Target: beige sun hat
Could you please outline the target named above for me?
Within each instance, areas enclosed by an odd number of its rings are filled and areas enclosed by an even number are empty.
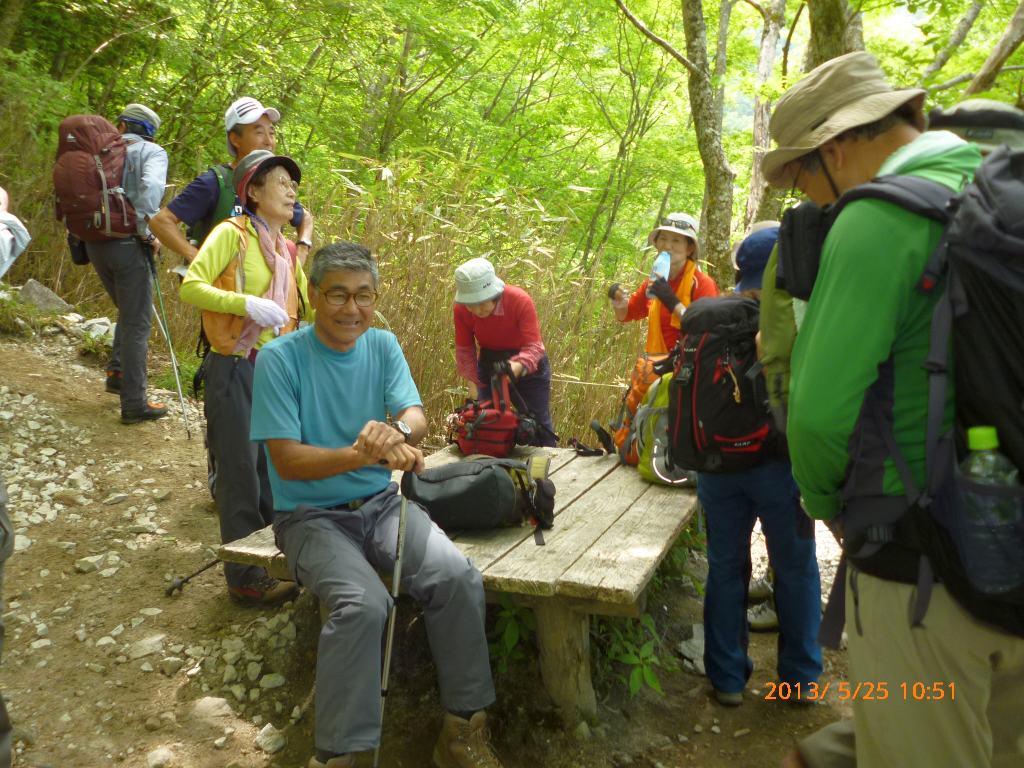
[[[771,117],[769,131],[778,147],[764,155],[762,169],[765,179],[774,186],[785,187],[792,182],[792,171],[787,170],[788,163],[816,149],[846,130],[880,120],[902,105],[915,99],[922,103],[926,92],[922,89],[895,90],[889,83],[873,55],[862,50],[830,60],[811,71],[780,98]]]
[[[699,228],[698,220],[686,213],[670,213],[648,234],[648,244],[653,247],[658,233],[662,231],[673,232],[684,236],[691,240],[699,248],[697,236]],[[693,256],[696,258],[696,249]]]
[[[474,258],[464,263],[455,270],[456,295],[454,300],[456,304],[471,305],[478,304],[500,297],[506,284],[495,275],[494,266],[486,258]]]

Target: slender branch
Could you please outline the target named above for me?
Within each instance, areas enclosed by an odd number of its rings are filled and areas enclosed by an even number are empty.
[[[701,78],[709,79],[706,73],[702,71],[688,59],[677,51],[671,44],[648,29],[628,8],[622,0],[614,0],[630,22],[646,37],[664,50],[693,74]]]
[[[151,27],[178,17],[183,14],[178,13],[150,23],[129,31],[118,33],[98,46],[83,62],[75,71],[69,79],[68,83],[73,82],[95,56],[101,52],[108,46],[119,38],[139,32]]]
[[[925,69],[918,82],[918,88],[930,78],[940,71],[963,42],[984,6],[985,0],[975,0],[967,12],[961,19],[950,35],[947,45],[937,54],[935,58]]]
[[[929,92],[933,92],[948,89],[969,81],[975,77],[977,73],[965,73],[954,78],[944,83],[932,86],[926,88]],[[1014,66],[1007,66],[1002,68],[996,73],[996,77],[1004,72],[1019,71],[1024,71],[1024,65],[1016,65]]]
[[[798,22],[806,4],[803,1],[798,8],[788,32],[783,51],[782,75],[784,81],[788,73],[788,60],[791,42]]]
[[[768,19],[768,15],[765,9],[758,3],[754,0],[742,0],[745,2],[757,11],[761,16],[763,20],[767,23]]]

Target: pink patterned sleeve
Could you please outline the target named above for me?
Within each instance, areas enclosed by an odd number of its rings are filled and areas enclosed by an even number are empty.
[[[456,344],[456,356],[457,374],[461,377],[482,385],[478,378],[476,347],[475,345],[460,345]]]
[[[525,343],[516,355],[511,358],[510,361],[519,362],[525,366],[527,374],[535,372],[540,360],[547,351],[542,340]]]

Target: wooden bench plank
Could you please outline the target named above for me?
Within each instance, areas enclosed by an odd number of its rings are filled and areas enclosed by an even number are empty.
[[[695,491],[650,485],[619,519],[561,575],[556,590],[558,595],[610,603],[634,604],[696,509],[697,500]]]
[[[556,486],[555,507],[555,529],[560,525],[560,513],[620,465],[614,456],[596,457],[580,457],[561,467],[550,475]],[[483,574],[485,587],[492,588],[488,581],[488,569],[523,542],[528,540],[533,547],[533,527],[521,527],[484,531],[466,532],[455,539],[456,546],[466,557],[472,557],[477,568]],[[544,531],[545,539],[554,531]]]
[[[485,572],[485,582],[489,588],[512,593],[555,596],[560,578],[629,508],[649,487],[634,469],[618,465],[602,481],[568,506],[558,518],[555,529],[546,533],[546,547],[536,547],[531,540],[523,542]]]

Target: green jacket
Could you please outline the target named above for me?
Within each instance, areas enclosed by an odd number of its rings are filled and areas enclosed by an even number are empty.
[[[895,400],[893,411],[895,436],[919,486],[925,481],[927,374],[922,367],[928,352],[931,315],[939,293],[926,298],[915,291],[916,284],[942,232],[942,226],[885,201],[861,200],[846,206],[825,241],[816,285],[793,349],[787,437],[795,475],[810,516],[827,520],[842,511],[841,490],[849,471],[848,452],[866,391],[878,378],[878,367],[893,354]],[[982,161],[979,150],[950,133],[938,131],[926,133],[888,158],[878,173],[920,175],[960,191]],[[885,464],[884,494],[902,496],[905,490],[890,458]],[[953,423],[953,386],[947,393],[946,428]]]

